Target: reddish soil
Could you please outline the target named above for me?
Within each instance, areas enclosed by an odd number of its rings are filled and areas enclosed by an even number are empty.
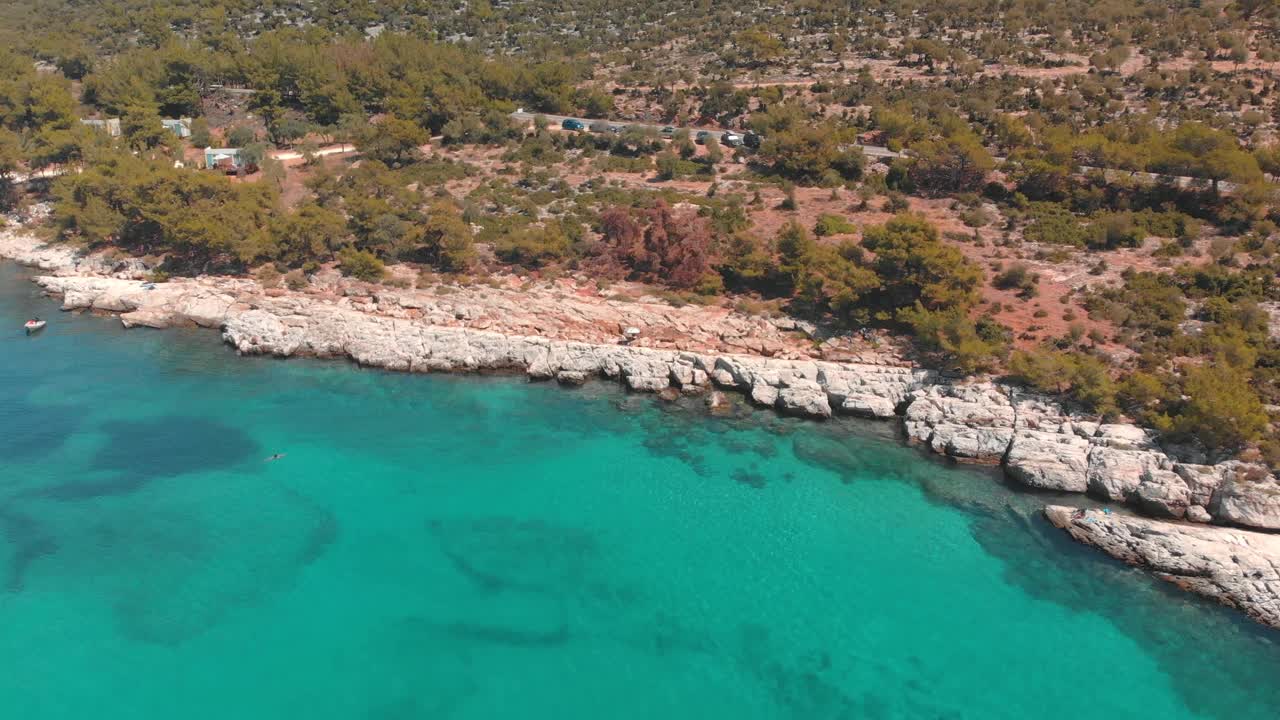
[[[909,198],[909,211],[921,214],[937,226],[944,239],[984,269],[986,276],[979,313],[991,313],[1003,324],[1012,329],[1017,347],[1032,347],[1046,340],[1066,336],[1077,325],[1087,334],[1099,333],[1106,339],[1099,347],[1120,354],[1126,349],[1114,344],[1115,327],[1089,317],[1082,305],[1084,289],[1118,283],[1123,269],[1154,270],[1178,264],[1204,262],[1207,252],[1161,262],[1150,253],[1163,242],[1153,238],[1143,248],[1096,253],[1071,249],[1060,262],[1036,258],[1037,254],[1063,256],[1063,249],[1022,243],[1016,236],[1012,246],[1000,247],[1002,219],[997,217],[988,226],[978,229],[982,244],[971,241],[975,231],[962,222],[952,200]],[[893,215],[884,210],[885,197],[871,198],[867,210],[859,210],[860,197],[849,189],[795,188],[796,211],[781,210],[784,194],[778,186],[751,182],[744,166],[726,160],[715,183],[720,194],[739,193],[747,203],[758,190],[763,203],[747,206],[752,233],[762,238],[773,238],[787,222],[796,221],[811,232],[822,214],[841,215],[860,228],[857,233],[820,239],[832,243],[848,239],[860,240],[862,227],[887,222]],[[599,172],[590,161],[577,160],[545,169],[574,186],[599,177],[631,189],[671,189],[690,196],[706,196],[713,182],[696,180],[656,181],[653,170],[645,173]],[[440,154],[465,163],[479,171],[473,176],[447,182],[445,187],[455,198],[463,198],[494,177],[514,178],[519,168],[501,161],[506,149],[469,147],[454,149],[424,146],[426,155]],[[1020,297],[1017,290],[1000,290],[989,285],[999,270],[1016,262],[1023,264],[1039,278],[1034,299]],[[288,175],[281,192],[287,205],[295,205],[307,194],[303,184],[310,171],[298,161],[287,161]],[[324,165],[336,169],[352,161],[350,154],[323,157]],[[1089,271],[1103,258],[1107,269],[1096,276]]]

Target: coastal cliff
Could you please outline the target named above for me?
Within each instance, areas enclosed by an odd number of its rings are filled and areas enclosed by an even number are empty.
[[[726,320],[732,342],[701,325],[686,349],[586,341],[447,324],[475,314],[475,306],[390,288],[363,293],[312,293],[265,289],[253,280],[216,277],[183,278],[151,285],[142,279],[145,268],[135,261],[80,255],[62,246],[44,246],[28,235],[0,234],[0,254],[53,273],[35,280],[49,293],[63,297],[63,309],[117,313],[127,327],[189,325],[221,330],[224,340],[243,354],[345,358],[365,366],[408,372],[520,372],[532,379],[575,385],[596,377],[614,379],[631,391],[692,394],[718,390],[741,391],[755,405],[818,420],[840,415],[901,420],[908,440],[960,461],[1000,464],[1010,480],[1033,489],[1082,493],[1120,504],[1186,532],[1166,532],[1163,548],[1185,543],[1214,548],[1206,563],[1229,559],[1241,533],[1230,529],[1169,523],[1174,520],[1280,531],[1280,482],[1263,467],[1234,461],[1208,465],[1166,452],[1153,433],[1131,424],[1107,424],[1072,412],[1053,399],[997,382],[956,382],[911,365],[893,351],[864,351],[842,361],[808,359],[784,343],[777,325],[736,317]],[[1240,592],[1218,594],[1262,621],[1276,626],[1280,584],[1272,579]],[[1153,553],[1122,552],[1071,524],[1071,535],[1125,560],[1168,574]],[[650,324],[645,331],[662,336],[660,310],[637,309]],[[775,357],[723,351],[752,346],[771,349]],[[562,319],[545,318],[556,334],[573,336]],[[598,336],[601,322],[586,323],[579,335]],[[527,317],[527,308],[511,307],[511,315]]]

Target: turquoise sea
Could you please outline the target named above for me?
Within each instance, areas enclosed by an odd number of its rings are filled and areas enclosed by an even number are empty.
[[[60,314],[14,266],[2,265],[0,283],[0,709],[14,719],[501,718],[1161,718],[1276,718],[1280,713],[1280,636],[1068,541],[1034,513],[1049,498],[1011,491],[990,472],[949,467],[897,444],[891,424],[809,423],[742,409],[725,418],[708,417],[699,402],[667,404],[600,384],[573,391],[513,378],[396,375],[334,363],[237,357],[209,331],[123,331],[116,319]],[[51,320],[45,333],[27,339],[19,327],[33,313]]]

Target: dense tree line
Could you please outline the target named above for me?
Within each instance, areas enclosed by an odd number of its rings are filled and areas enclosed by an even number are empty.
[[[60,0],[28,0],[0,5],[14,42],[33,45],[71,69],[102,51],[112,53],[137,45],[160,45],[170,38],[210,37],[222,42],[263,32],[307,25],[335,33],[363,34],[372,28],[407,31],[449,39],[463,39],[491,51],[548,51],[552,48],[608,52],[616,49],[617,37],[628,37],[630,50],[648,50],[678,37],[693,52],[711,52],[724,67],[758,67],[851,49],[897,57],[908,62],[957,72],[970,59],[981,61],[1017,56],[1026,61],[1048,62],[1047,54],[1087,48],[1085,55],[1126,42],[1165,56],[1191,50],[1228,58],[1247,27],[1277,17],[1276,4],[1264,0],[1201,2],[1194,0],[1069,0],[1053,3],[1013,0],[995,6],[988,0],[956,0],[943,7],[920,0],[863,0],[835,4],[801,0],[773,3],[751,0],[728,6],[661,0],[626,5],[596,0],[568,4],[546,0],[503,4],[480,0],[460,6],[446,0],[317,0],[308,3],[232,0],[179,0],[159,6],[143,0],[120,0],[87,6]]]

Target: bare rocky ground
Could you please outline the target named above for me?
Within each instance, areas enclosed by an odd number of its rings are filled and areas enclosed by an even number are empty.
[[[959,461],[1001,464],[1009,479],[1031,489],[1086,493],[1161,520],[1145,527],[1167,528],[1159,546],[1176,558],[1198,553],[1195,577],[1230,578],[1241,572],[1236,553],[1242,533],[1228,526],[1280,532],[1280,482],[1263,467],[1231,461],[1213,464],[1185,449],[1162,447],[1154,434],[1131,424],[1103,424],[1044,398],[995,381],[952,381],[911,365],[889,345],[822,352],[794,321],[751,317],[719,307],[683,306],[603,298],[593,289],[562,280],[540,288],[518,288],[514,280],[442,290],[408,290],[353,283],[322,273],[300,292],[262,286],[254,280],[222,277],[179,278],[155,285],[144,281],[147,268],[140,261],[85,255],[20,232],[0,232],[0,255],[50,272],[36,281],[51,294],[62,296],[64,309],[117,313],[126,326],[194,325],[221,330],[224,339],[244,354],[346,358],[363,365],[410,372],[521,371],[532,379],[577,385],[594,376],[615,379],[632,391],[668,394],[705,394],[712,410],[724,402],[723,390],[741,391],[759,406],[817,419],[843,414],[901,421],[909,440]],[[1261,621],[1279,627],[1280,585],[1272,576],[1246,588],[1238,583],[1181,583],[1187,587],[1232,603]],[[1171,575],[1165,556],[1072,530],[1072,536],[1128,561]],[[1280,568],[1280,535],[1276,541],[1254,544],[1258,559]],[[643,331],[637,343],[622,344],[621,331],[633,326]]]

